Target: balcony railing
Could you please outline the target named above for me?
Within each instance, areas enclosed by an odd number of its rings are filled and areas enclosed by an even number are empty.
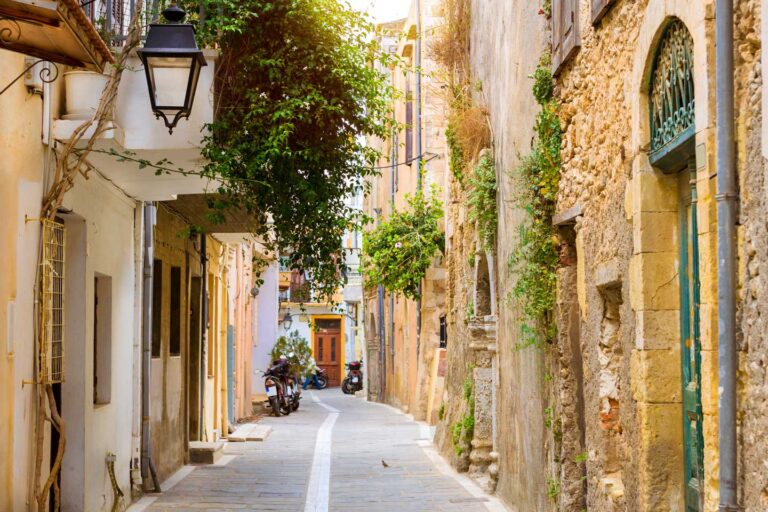
[[[120,47],[125,40],[130,26],[136,14],[138,0],[82,0],[81,5],[84,11],[106,43],[114,47]],[[168,2],[157,0],[145,0],[141,22],[143,39],[150,24],[158,20],[161,12]],[[199,20],[205,20],[205,7],[201,3],[193,17]]]

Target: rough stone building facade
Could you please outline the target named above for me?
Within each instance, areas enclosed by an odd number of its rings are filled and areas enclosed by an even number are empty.
[[[660,511],[717,510],[719,498],[718,393],[718,306],[715,33],[715,1],[556,0],[543,8],[539,2],[494,2],[471,0],[471,77],[479,86],[476,101],[486,107],[493,134],[493,154],[497,169],[499,215],[494,294],[497,299],[493,391],[488,398],[475,394],[475,423],[482,428],[483,400],[490,401],[493,437],[490,472],[498,477],[497,494],[520,510]],[[768,481],[764,464],[766,424],[765,305],[766,206],[761,41],[767,26],[760,1],[735,1],[736,139],[739,192],[737,238],[739,377],[739,501],[749,511],[768,508]],[[562,257],[557,272],[556,340],[543,348],[520,346],[520,318],[507,298],[516,281],[506,262],[517,244],[522,216],[515,203],[519,158],[530,151],[537,106],[531,92],[531,76],[542,55],[551,51],[562,132],[560,185],[555,218]],[[462,385],[484,366],[473,356],[477,335],[490,334],[464,313],[479,284],[468,257],[476,239],[467,220],[463,192],[452,185],[447,227],[449,337],[444,418],[438,425],[437,442],[459,469],[470,469],[482,456],[456,452],[453,426],[467,414]],[[482,446],[476,434],[472,448]]]

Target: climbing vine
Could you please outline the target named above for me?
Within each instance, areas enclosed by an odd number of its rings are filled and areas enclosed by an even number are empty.
[[[476,224],[481,243],[485,250],[492,250],[495,244],[498,216],[496,195],[497,191],[496,171],[492,152],[486,151],[481,157],[473,173],[469,178],[469,188],[467,194],[468,211],[469,219]]]
[[[510,298],[519,308],[523,317],[521,346],[539,345],[552,340],[556,331],[553,315],[556,293],[556,271],[559,259],[556,233],[552,223],[560,174],[560,151],[562,134],[558,114],[558,104],[554,96],[553,79],[550,70],[551,64],[549,55],[545,55],[533,75],[533,96],[541,108],[536,118],[535,127],[536,137],[531,153],[525,157],[515,171],[515,176],[519,181],[517,202],[528,218],[520,227],[517,246],[509,260],[510,271],[516,276],[516,285],[510,293]]]
[[[467,411],[463,417],[451,426],[451,441],[457,456],[463,455],[464,451],[470,447],[474,432],[475,420],[474,413],[475,403],[474,388],[471,377],[466,378],[463,383],[462,390],[463,397],[467,407]],[[471,368],[469,373],[472,374]]]
[[[437,196],[437,189],[433,187],[428,198],[422,190],[407,198],[407,209],[393,213],[387,220],[365,235],[363,242],[363,269],[365,280],[372,285],[381,285],[389,292],[402,294],[409,298],[414,299],[419,297],[419,286],[438,251],[444,251],[444,233],[440,230],[439,222],[443,215],[442,205]]]

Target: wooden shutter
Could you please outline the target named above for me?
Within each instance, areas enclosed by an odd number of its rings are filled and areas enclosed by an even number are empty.
[[[592,0],[592,7],[591,11],[592,15],[592,23],[597,24],[607,12],[612,4],[615,3],[615,0]]]
[[[579,8],[579,0],[553,0],[552,52],[553,66],[553,72],[557,73],[560,69],[576,51],[580,45],[579,26],[578,22]]]

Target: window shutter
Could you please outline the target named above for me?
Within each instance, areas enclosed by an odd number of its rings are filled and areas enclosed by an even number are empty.
[[[565,62],[573,55],[580,45],[578,17],[579,13],[579,0],[553,0],[553,26],[552,30],[553,38],[552,50],[553,66],[553,72],[557,73]]]
[[[603,17],[607,12],[612,4],[615,3],[615,0],[592,0],[592,23],[597,24]]]

